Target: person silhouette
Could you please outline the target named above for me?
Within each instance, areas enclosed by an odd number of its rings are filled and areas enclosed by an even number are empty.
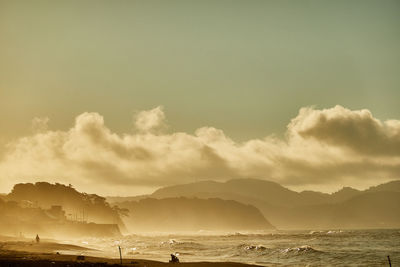
[[[171,260],[168,262],[175,263],[179,263],[179,258],[175,255],[173,254],[169,254],[171,255]]]
[[[36,238],[36,243],[39,243],[40,242],[40,238],[37,233],[35,240]]]

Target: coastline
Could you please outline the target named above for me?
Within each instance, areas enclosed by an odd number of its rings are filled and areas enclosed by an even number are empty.
[[[90,251],[91,249],[74,245],[62,244],[55,242],[42,242],[38,244],[26,241],[2,241],[0,244],[0,265],[9,267],[30,266],[99,266],[124,266],[147,267],[172,266],[183,265],[189,267],[193,266],[214,267],[220,267],[224,266],[231,267],[254,267],[259,265],[255,265],[232,262],[188,262],[174,263],[128,258],[122,260],[122,265],[120,263],[120,259],[89,256],[85,255],[83,260],[79,260],[77,256],[82,256],[84,251]],[[64,251],[68,251],[72,253],[64,254],[55,250]]]

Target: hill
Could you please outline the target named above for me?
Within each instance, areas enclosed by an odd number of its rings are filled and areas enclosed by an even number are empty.
[[[66,217],[70,220],[91,222],[105,224],[118,224],[122,231],[125,227],[120,216],[124,211],[115,206],[111,206],[104,197],[99,196],[95,194],[88,194],[79,192],[71,186],[68,186],[56,183],[57,184],[52,184],[45,182],[38,182],[36,183],[16,184],[6,198],[7,200],[14,201],[21,203],[25,206],[30,207],[39,207],[43,209],[48,209],[55,205],[59,205],[66,213]]]
[[[400,180],[397,180],[393,181],[375,186],[371,187],[365,191],[369,192],[380,192],[384,191],[389,192],[400,192]]]
[[[290,190],[276,183],[268,181],[253,179],[234,179],[223,183],[212,181],[206,181],[195,183],[165,187],[155,191],[150,197],[161,198],[183,196],[191,197],[192,196],[204,195],[204,194],[217,197],[221,195],[241,195],[239,196],[265,201],[272,205],[290,206],[307,204],[309,200],[307,197],[303,197],[298,193]]]
[[[393,210],[393,201],[398,201],[395,194],[400,194],[400,181],[394,181],[376,186],[363,191],[357,190],[349,187],[345,187],[335,193],[329,194],[311,191],[295,192],[273,182],[253,179],[236,179],[223,182],[208,181],[165,187],[155,191],[150,197],[159,199],[171,197],[195,197],[204,199],[213,198],[220,198],[226,200],[233,200],[257,207],[270,222],[277,227],[283,229],[343,228],[360,227],[374,228],[389,227],[397,227],[399,220],[392,216]],[[391,198],[385,198],[385,192],[391,192]],[[359,200],[363,199],[363,204],[357,204]],[[382,194],[370,195],[375,192]],[[360,216],[350,216],[358,213]],[[368,218],[367,222],[362,218]]]

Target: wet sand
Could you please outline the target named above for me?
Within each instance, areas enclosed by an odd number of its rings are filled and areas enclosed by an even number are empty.
[[[87,248],[73,245],[47,241],[38,243],[31,241],[24,241],[4,240],[0,242],[0,266],[10,267],[29,266],[69,266],[124,266],[147,267],[170,266],[174,266],[181,265],[189,267],[193,266],[214,267],[220,267],[224,266],[231,267],[236,267],[257,266],[238,263],[224,262],[191,262],[173,263],[136,259],[123,259],[122,265],[120,265],[120,259],[103,258],[99,257],[84,256],[84,260],[78,259],[78,255],[85,255],[85,252],[89,252],[93,250]]]

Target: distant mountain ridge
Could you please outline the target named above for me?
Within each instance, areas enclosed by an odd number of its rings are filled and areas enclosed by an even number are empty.
[[[142,199],[148,197],[160,199],[177,197],[198,198],[206,199],[211,198],[219,198],[227,200],[232,200],[256,206],[272,224],[279,228],[309,229],[316,228],[349,228],[353,227],[382,228],[400,227],[400,218],[396,216],[396,210],[400,210],[400,180],[396,180],[361,191],[349,187],[345,187],[335,193],[329,194],[311,191],[295,192],[276,183],[268,181],[253,179],[236,179],[225,182],[205,181],[195,183],[170,186],[159,189],[149,196],[142,196],[137,199]],[[392,192],[387,194],[381,192]]]
[[[39,230],[44,234],[46,227],[48,234],[61,234],[54,229],[50,231],[50,227],[61,229],[65,229],[71,225],[76,226],[89,227],[87,232],[95,233],[96,229],[108,227],[107,234],[114,234],[114,230],[110,226],[98,224],[118,224],[116,236],[120,230],[127,232],[125,221],[132,232],[151,231],[185,231],[216,230],[221,231],[258,230],[275,229],[256,207],[231,200],[224,200],[217,198],[212,199],[178,198],[170,198],[162,199],[148,198],[137,201],[126,201],[111,206],[105,198],[94,194],[79,193],[74,187],[56,183],[39,182],[35,183],[16,184],[10,193],[4,196],[4,201],[0,202],[0,210],[8,214],[8,223],[18,217],[18,212],[22,210],[35,211],[27,213],[16,229],[23,229],[23,232]],[[54,222],[47,218],[46,210],[55,208],[62,213],[62,219]],[[50,222],[44,226],[35,223],[41,221],[40,217]],[[88,223],[94,221],[97,225]]]
[[[396,180],[386,183],[378,185],[362,191],[349,187],[344,187],[338,191],[330,194],[313,191],[308,191],[296,192],[284,187],[277,183],[269,181],[254,179],[235,179],[224,182],[208,181],[170,186],[161,188],[153,193],[149,196],[158,198],[182,196],[193,196],[193,194],[202,194],[204,193],[212,195],[216,193],[229,194],[233,194],[245,196],[266,201],[273,205],[296,206],[322,204],[342,202],[361,194],[371,192],[383,191],[400,192],[400,180]]]
[[[400,180],[395,180],[386,183],[371,187],[365,191],[370,192],[384,191],[393,192],[400,192]]]
[[[314,199],[314,195],[310,196],[303,196],[299,193],[290,190],[274,182],[254,179],[234,179],[223,183],[212,181],[204,181],[190,184],[186,184],[166,187],[157,190],[150,196],[153,197],[160,198],[182,196],[189,196],[207,194],[211,196],[215,194],[239,195],[261,200],[266,201],[270,204],[286,206],[301,205],[312,203]]]
[[[230,231],[277,229],[308,229],[383,228],[400,228],[400,179],[372,187],[362,191],[347,187],[331,194],[310,191],[296,192],[273,182],[254,179],[237,179],[223,182],[207,181],[161,188],[150,195],[131,197],[115,197],[114,205],[110,205],[106,198],[93,194],[80,193],[71,186],[41,182],[33,184],[16,184],[11,193],[2,197],[0,208],[9,215],[6,223],[13,220],[19,210],[27,210],[25,218],[37,218],[34,216],[49,216],[48,209],[55,205],[61,206],[65,211],[66,220],[74,220],[71,216],[81,221],[92,221],[98,224],[118,224],[125,232],[125,222],[132,232],[145,231],[188,231],[209,230],[232,230]],[[130,215],[122,219],[121,215]]]

